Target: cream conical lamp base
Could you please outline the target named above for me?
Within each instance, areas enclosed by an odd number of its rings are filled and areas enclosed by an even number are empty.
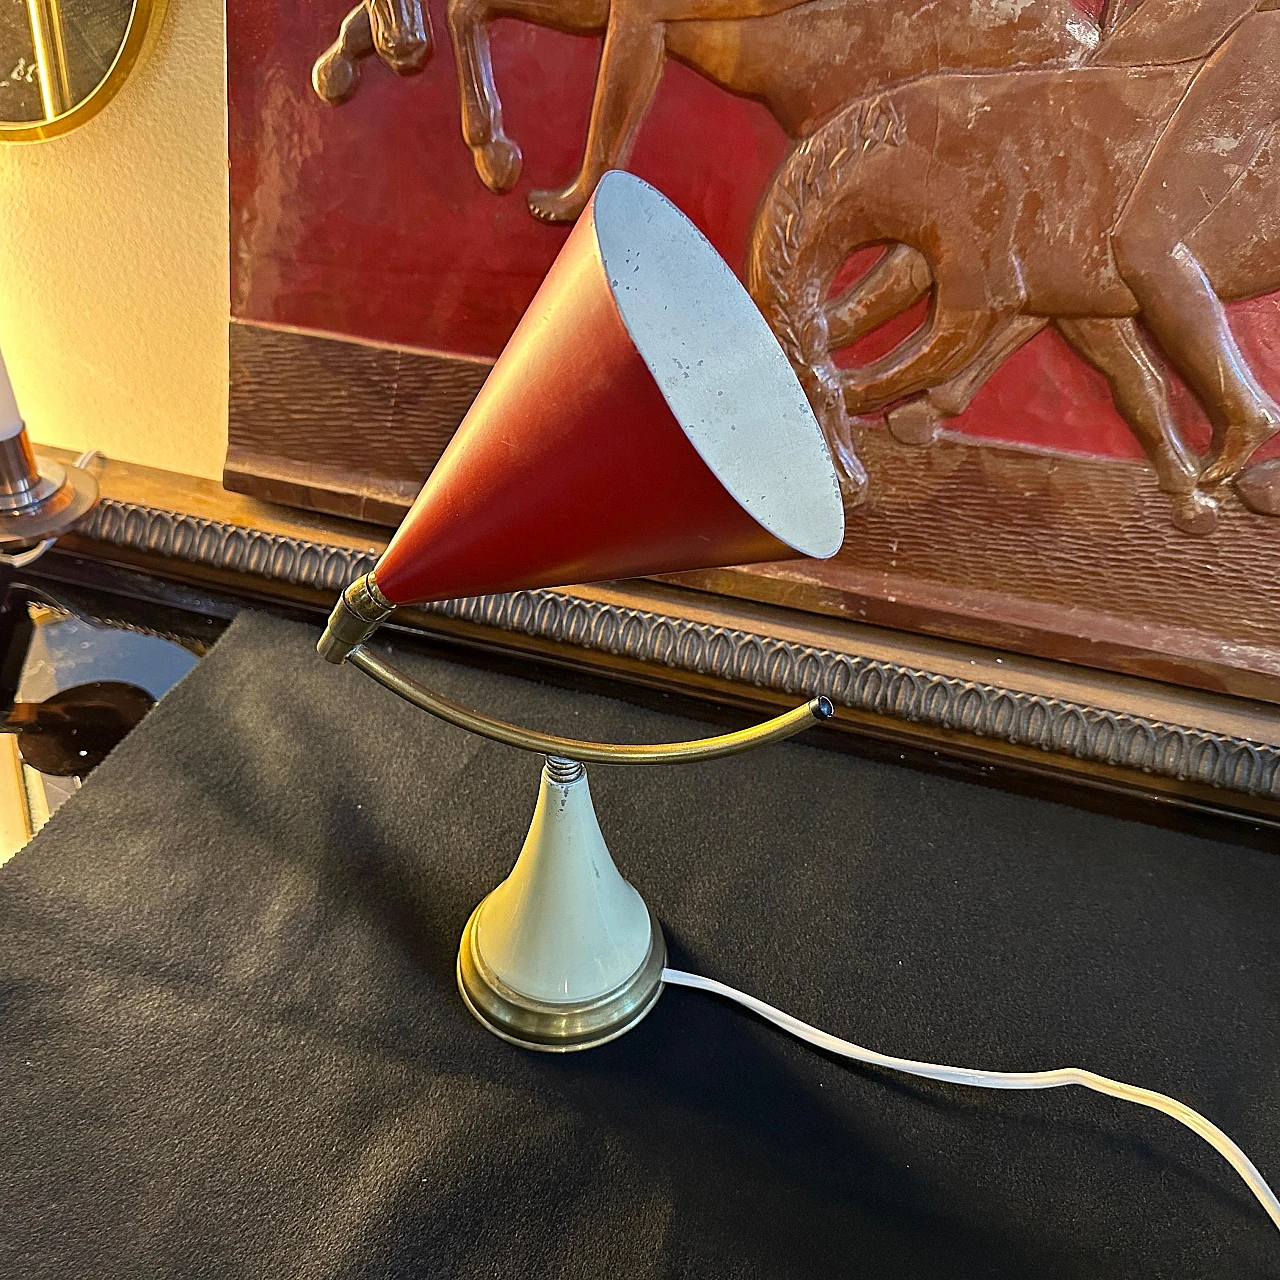
[[[637,891],[618,873],[596,820],[584,767],[576,762],[549,758],[543,771],[537,805],[522,851],[509,877],[479,904],[463,932],[457,964],[458,985],[469,1009],[491,1031],[510,1042],[536,1050],[562,1052],[591,1047],[617,1037],[640,1021],[660,996],[666,955],[662,930]]]

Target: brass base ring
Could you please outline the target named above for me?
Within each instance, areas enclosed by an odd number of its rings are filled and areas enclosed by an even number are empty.
[[[666,962],[665,939],[658,921],[650,909],[651,941],[646,958],[634,974],[617,988],[589,1001],[561,1003],[538,1000],[513,990],[498,978],[480,956],[476,943],[476,923],[484,904],[483,900],[472,914],[462,934],[456,969],[458,986],[467,1008],[490,1032],[515,1045],[537,1051],[562,1053],[593,1047],[615,1039],[639,1023],[653,1007],[663,989],[662,972]]]

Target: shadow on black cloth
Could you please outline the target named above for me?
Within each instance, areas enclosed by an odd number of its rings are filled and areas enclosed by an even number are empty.
[[[438,724],[351,671],[321,664],[310,628],[247,614],[0,875],[0,1178],[5,1200],[0,1272],[5,1277],[774,1277],[1014,1278],[1276,1276],[1280,1239],[1246,1189],[1214,1152],[1167,1118],[1078,1090],[1006,1094],[914,1082],[828,1060],[709,995],[671,989],[641,1027],[612,1045],[566,1058],[523,1053],[487,1035],[464,1011],[453,982],[455,946],[470,909],[507,872],[531,812],[540,761]],[[1280,859],[793,744],[730,760],[667,770],[593,770],[593,793],[616,858],[667,924],[673,963],[731,982],[825,1028],[891,1053],[1003,1070],[1079,1065],[1174,1094],[1221,1124],[1273,1178],[1280,1177],[1277,987]],[[519,721],[579,736],[638,741],[701,735],[706,728],[613,702],[399,654],[402,664],[451,695]]]

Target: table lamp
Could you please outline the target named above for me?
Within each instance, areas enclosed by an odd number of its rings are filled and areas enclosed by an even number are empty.
[[[351,663],[393,692],[456,726],[546,756],[537,804],[524,846],[509,877],[479,904],[463,931],[456,970],[466,1006],[493,1033],[527,1048],[562,1052],[604,1043],[636,1025],[661,994],[666,953],[661,928],[637,892],[618,872],[596,822],[584,764],[658,764],[718,757],[789,736],[834,713],[823,697],[747,730],[692,742],[633,746],[575,741],[524,729],[459,706],[407,678],[362,646],[396,607],[459,597],[806,556],[831,557],[842,545],[844,516],[838,481],[822,434],[796,376],[768,326],[733,273],[696,228],[655,189],[627,173],[605,175],[453,439],[375,568],[347,586],[317,646],[327,661]]]
[[[731,272],[697,230],[655,190],[624,172],[606,174],[466,417],[376,567],[346,588],[318,644],[330,662],[348,661],[402,698],[462,728],[547,757],[532,822],[512,872],[474,910],[463,931],[456,969],[461,996],[475,1017],[498,1037],[528,1048],[562,1053],[601,1044],[637,1025],[669,983],[731,999],[823,1052],[913,1075],[970,1087],[1034,1090],[1076,1085],[1160,1111],[1191,1129],[1228,1160],[1279,1228],[1280,1202],[1243,1150],[1206,1117],[1168,1096],[1076,1068],[1021,1072],[979,1070],[892,1057],[821,1031],[742,991],[702,976],[666,968],[662,928],[610,857],[592,807],[584,763],[638,764],[712,758],[787,737],[833,713],[824,697],[747,730],[693,742],[631,746],[570,740],[518,727],[455,704],[403,675],[362,646],[395,607],[463,596],[799,556],[831,557],[843,540],[843,507],[829,453],[799,383],[765,322]]]
[[[0,357],[0,542],[31,542],[39,539],[49,543],[56,535],[69,529],[97,503],[98,483],[83,464],[92,454],[86,454],[73,466],[35,458],[4,362]]]

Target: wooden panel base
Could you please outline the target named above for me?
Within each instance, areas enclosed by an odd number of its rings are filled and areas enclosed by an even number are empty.
[[[1272,571],[1280,550],[1280,520],[1250,513],[1231,493],[1224,494],[1217,528],[1209,535],[1192,536],[1172,526],[1170,502],[1144,464],[1041,452],[945,436],[927,447],[902,445],[881,429],[866,429],[858,446],[871,477],[871,500],[850,512],[847,544],[835,559],[684,575],[674,581],[697,590],[1159,679],[1178,684],[1280,703],[1280,576]],[[274,502],[386,525],[397,524],[488,372],[484,363],[233,321],[231,328],[232,382],[227,487]]]
[[[452,435],[489,372],[490,362],[407,350],[282,328],[232,321],[229,332],[229,444],[224,480],[227,488],[266,500],[351,519],[397,525]]]
[[[1280,824],[1280,722],[1272,705],[976,647],[644,580],[447,602],[425,611],[397,611],[396,624],[472,649],[486,661],[543,662],[593,681],[605,693],[622,684],[708,701],[718,707],[770,711],[822,691],[838,705],[831,731],[892,748],[891,757],[946,768],[945,761],[966,761],[978,780],[1016,775],[1042,778],[1052,795],[1055,778],[1188,811],[1247,813]],[[104,501],[79,529],[58,544],[68,555],[90,557],[78,580],[93,585],[108,572],[143,598],[152,598],[158,581],[181,585],[187,608],[213,615],[220,605],[206,590],[315,611],[317,626],[341,587],[372,565],[387,542],[385,530],[267,505],[207,482],[122,463],[99,463]]]
[[[842,552],[830,562],[804,561],[684,575],[671,580],[703,590],[1158,679],[1177,684],[1280,702],[1280,577],[1272,568],[1280,554],[1280,520],[1250,513],[1230,494],[1224,495],[1217,528],[1209,535],[1191,536],[1172,527],[1167,496],[1158,491],[1153,474],[1142,464],[1059,455],[945,437],[926,447],[905,446],[880,430],[864,432],[859,448],[872,478],[871,500],[849,515],[849,534]]]

